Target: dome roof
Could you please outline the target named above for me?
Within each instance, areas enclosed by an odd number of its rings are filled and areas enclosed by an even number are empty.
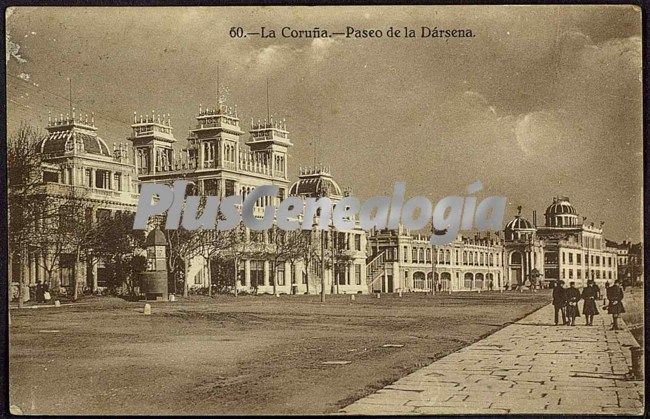
[[[66,152],[74,150],[76,145],[78,150],[82,150],[87,153],[108,156],[112,156],[109,148],[105,142],[93,133],[71,129],[69,130],[53,131],[42,141],[38,145],[40,152],[44,154],[57,155],[61,155]]]
[[[164,233],[157,227],[149,233],[146,239],[146,246],[166,246],[167,242]]]
[[[566,198],[556,198],[550,206],[546,210],[545,215],[553,215],[570,214],[575,215],[577,214],[575,209]]]
[[[507,223],[504,230],[530,230],[535,229],[533,225],[527,220],[519,215],[516,215],[514,219]]]
[[[291,195],[302,195],[311,197],[326,196],[342,196],[342,191],[338,184],[329,176],[318,175],[316,176],[308,176],[300,177],[291,187],[289,193]]]

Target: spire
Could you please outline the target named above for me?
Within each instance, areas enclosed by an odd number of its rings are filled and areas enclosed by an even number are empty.
[[[69,82],[69,109],[71,114],[73,113],[72,102],[72,80],[69,76],[68,80]]]
[[[218,61],[217,69],[216,86],[217,104],[220,111],[222,100],[220,88],[220,61]]]
[[[267,75],[266,82],[266,104],[267,116],[267,120],[270,120],[270,114],[269,95],[269,80]]]

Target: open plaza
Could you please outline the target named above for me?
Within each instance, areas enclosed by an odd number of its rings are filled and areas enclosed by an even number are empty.
[[[545,290],[537,292],[497,292],[438,294],[410,293],[354,296],[332,295],[322,304],[317,296],[219,296],[215,298],[196,296],[174,302],[153,302],[151,315],[143,315],[144,302],[131,302],[109,297],[95,297],[79,303],[11,311],[10,374],[10,403],[26,414],[137,414],[145,411],[154,414],[225,414],[334,413],[402,378],[494,333],[507,333],[513,323],[547,305],[551,294]],[[551,326],[552,315],[549,309],[536,329],[554,333],[584,332],[587,326]],[[598,345],[587,339],[578,346],[587,351]],[[629,367],[623,362],[624,372],[618,364],[617,377],[622,378]],[[468,403],[464,413],[471,413],[477,406]],[[619,346],[615,349],[629,356],[629,348]],[[631,306],[629,311],[639,315],[640,306]],[[467,395],[463,385],[456,389],[459,395]],[[454,368],[463,369],[466,365],[459,361]],[[633,386],[643,382],[623,380]],[[396,411],[385,407],[377,413]],[[613,333],[631,337],[627,331]],[[359,403],[349,411],[358,413]]]

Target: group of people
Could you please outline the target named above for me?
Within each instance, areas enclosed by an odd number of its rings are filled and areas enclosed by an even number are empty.
[[[591,278],[581,292],[575,285],[575,282],[569,282],[569,287],[565,288],[565,282],[560,280],[556,282],[553,292],[554,317],[555,325],[559,325],[561,315],[562,325],[568,325],[575,326],[575,319],[580,316],[580,312],[578,304],[581,299],[584,301],[583,306],[583,313],[586,319],[586,325],[591,326],[595,315],[599,315],[599,311],[596,303],[602,298],[600,289]],[[606,295],[603,301],[603,309],[612,315],[613,321],[612,330],[620,330],[618,323],[618,316],[625,311],[622,301],[624,293],[620,280],[616,280],[611,287],[607,281],[605,288]]]
[[[47,283],[43,283],[39,280],[38,280],[35,287],[35,301],[38,303],[44,303],[50,300],[51,298],[49,291],[49,286]]]

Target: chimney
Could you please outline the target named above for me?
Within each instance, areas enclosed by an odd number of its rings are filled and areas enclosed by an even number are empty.
[[[536,218],[536,210],[533,210],[533,216],[532,214],[533,222],[533,226],[536,227],[537,227]]]

